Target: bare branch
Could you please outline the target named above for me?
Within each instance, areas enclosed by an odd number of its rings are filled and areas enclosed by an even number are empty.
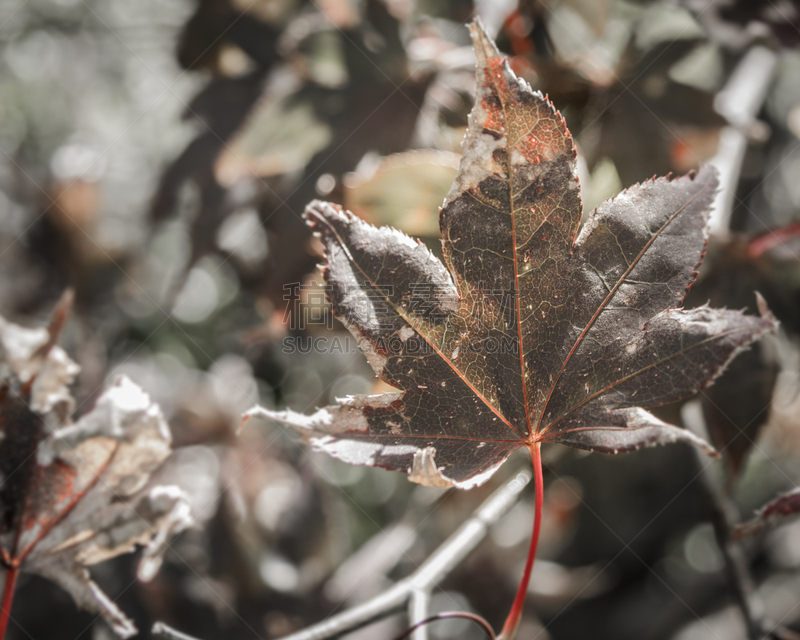
[[[426,589],[417,589],[411,593],[408,609],[409,624],[413,625],[424,620],[429,617],[430,601],[430,591]],[[428,640],[427,625],[422,625],[414,631],[411,640]]]
[[[161,622],[156,622],[151,629],[151,633],[153,637],[165,640],[199,640],[196,638],[178,631]]]
[[[755,46],[747,52],[734,71],[725,86],[715,97],[715,107],[718,113],[727,119],[730,124],[721,131],[716,155],[709,162],[718,169],[720,184],[709,220],[709,234],[724,239],[729,231],[730,216],[735,205],[736,191],[748,142],[748,132],[752,127],[769,87],[777,61],[777,54],[763,46]]]
[[[440,546],[412,575],[397,583],[393,587],[369,601],[284,638],[283,640],[322,640],[336,637],[359,628],[402,609],[406,604],[410,602],[409,614],[413,622],[424,618],[427,612],[430,591],[460,563],[486,536],[490,527],[502,518],[516,503],[520,494],[530,481],[531,475],[526,471],[520,471],[509,481],[492,494],[463,525]],[[155,637],[167,640],[199,640],[159,622],[153,626],[152,632]],[[416,630],[415,640],[424,640],[426,633],[423,628]]]
[[[287,637],[282,640],[322,640],[339,636],[403,608],[415,592],[428,592],[453,570],[486,536],[490,527],[509,511],[516,502],[521,492],[531,479],[530,472],[522,471],[495,492],[482,504],[471,518],[466,522],[446,541],[410,576],[375,598]]]

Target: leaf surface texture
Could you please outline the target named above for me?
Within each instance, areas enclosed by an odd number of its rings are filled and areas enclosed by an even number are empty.
[[[468,488],[484,482],[516,448],[540,442],[557,442],[593,451],[617,453],[680,440],[714,451],[688,431],[666,424],[642,408],[673,402],[692,395],[711,382],[737,353],[775,325],[771,320],[708,307],[686,310],[679,308],[704,256],[708,213],[718,184],[711,166],[680,178],[658,178],[629,188],[590,212],[581,227],[582,209],[576,169],[577,151],[563,118],[547,99],[516,77],[481,27],[473,25],[478,87],[458,173],[439,215],[445,264],[419,242],[394,229],[374,227],[334,204],[313,201],[304,216],[325,245],[327,261],[324,272],[333,311],[357,339],[377,376],[400,391],[378,396],[354,396],[307,417],[292,411],[274,412],[256,406],[248,415],[265,415],[297,428],[317,448],[349,463],[373,465],[403,471],[422,484]]]

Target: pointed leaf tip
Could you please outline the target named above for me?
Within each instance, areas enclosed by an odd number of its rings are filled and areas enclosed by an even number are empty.
[[[52,346],[59,341],[62,330],[68,319],[73,307],[75,295],[73,288],[70,287],[65,290],[54,309],[48,329],[50,336],[49,345]]]
[[[485,66],[488,59],[499,57],[501,55],[496,45],[487,33],[480,18],[479,17],[469,24],[469,28],[472,40],[476,58],[479,68]]]
[[[777,318],[771,310],[765,298],[759,291],[754,291],[757,303],[757,307],[760,317],[772,323],[775,330],[780,324]]]

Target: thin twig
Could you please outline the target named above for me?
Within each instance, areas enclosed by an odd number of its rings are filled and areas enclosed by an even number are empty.
[[[407,579],[398,583],[388,590],[369,601],[360,605],[356,606],[328,619],[284,638],[283,640],[322,640],[336,637],[345,633],[359,628],[398,611],[402,610],[413,589],[409,579]]]
[[[5,581],[0,614],[0,640],[3,640],[9,622],[16,583],[19,572],[19,566],[6,566]]]
[[[769,632],[770,625],[766,617],[765,606],[754,584],[749,568],[747,557],[741,544],[731,538],[730,530],[739,520],[737,511],[731,500],[722,487],[707,456],[692,446],[703,486],[709,505],[709,513],[718,546],[724,559],[727,579],[744,620],[747,631],[747,637],[751,640],[760,640],[765,637],[770,637]],[[705,437],[705,423],[699,401],[692,401],[683,406],[681,413],[684,425],[701,437]]]
[[[430,590],[424,589],[417,589],[411,593],[408,606],[409,625],[414,625],[424,620],[429,617],[431,595]],[[427,625],[420,625],[413,633],[410,640],[428,640]]]
[[[161,622],[156,622],[152,628],[151,633],[154,638],[159,638],[165,640],[198,640],[197,638],[178,631]]]
[[[423,628],[432,623],[450,619],[456,619],[467,620],[473,622],[482,628],[487,636],[488,640],[497,640],[497,637],[488,622],[482,616],[468,612],[463,612],[452,611],[448,612],[443,612],[417,622],[393,640],[404,640],[421,628]]]

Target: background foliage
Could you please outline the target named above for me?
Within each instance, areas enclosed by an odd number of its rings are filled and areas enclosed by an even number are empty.
[[[93,575],[145,631],[155,619],[204,639],[278,637],[367,598],[410,571],[500,482],[516,471],[512,461],[489,487],[464,494],[417,487],[394,473],[346,466],[309,452],[278,430],[253,422],[237,437],[239,414],[255,403],[307,411],[348,393],[381,392],[364,358],[352,349],[293,349],[299,338],[345,339],[347,332],[329,317],[315,283],[319,248],[298,216],[315,196],[341,202],[373,223],[394,225],[439,247],[436,211],[454,175],[474,83],[466,21],[478,12],[519,74],[548,95],[564,115],[580,149],[584,203],[587,210],[629,184],[671,171],[682,173],[713,157],[731,122],[717,98],[749,49],[760,44],[775,55],[767,91],[759,96],[757,73],[745,78],[757,100],[757,120],[731,123],[748,140],[729,223],[715,230],[707,266],[688,303],[755,309],[754,288],[762,292],[783,324],[780,349],[760,348],[743,357],[704,397],[705,421],[726,458],[712,469],[718,486],[728,488],[742,520],[776,494],[800,484],[800,432],[794,339],[800,326],[800,246],[796,232],[800,211],[800,11],[789,0],[653,2],[570,0],[473,3],[461,0],[196,0],[6,0],[0,13],[0,308],[14,322],[43,325],[65,286],[76,288],[76,310],[61,342],[83,368],[75,393],[79,414],[88,411],[106,382],[125,372],[146,389],[165,411],[176,441],[171,470],[192,487],[197,527],[175,540],[159,577],[145,586],[134,581],[135,558],[122,558],[93,567]],[[549,448],[542,540],[521,638],[746,638],[711,523],[708,493],[692,451],[677,445],[614,458]],[[523,500],[437,592],[433,607],[475,609],[498,627],[514,594],[530,529],[533,507]],[[771,530],[743,546],[769,620],[800,631],[800,522]],[[43,579],[21,579],[9,638],[108,638],[110,632]],[[479,638],[479,631],[455,621],[430,628],[434,638]],[[401,615],[351,638],[389,637],[406,626]],[[679,409],[666,409],[670,421],[681,421]]]

